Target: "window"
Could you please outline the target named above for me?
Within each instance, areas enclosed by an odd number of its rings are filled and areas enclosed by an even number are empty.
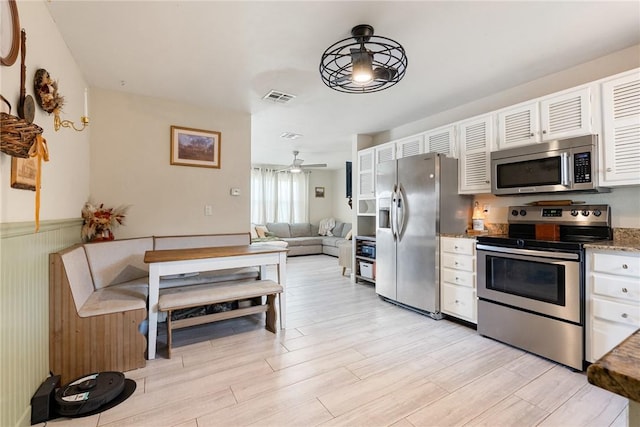
[[[253,168],[251,174],[251,221],[255,224],[265,224],[269,222],[282,222],[295,223],[308,222],[308,190],[309,178],[307,173],[276,172],[275,170],[263,168]]]

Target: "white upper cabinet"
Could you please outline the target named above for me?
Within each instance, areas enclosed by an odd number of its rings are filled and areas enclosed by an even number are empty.
[[[374,160],[375,152],[373,148],[358,151],[358,198],[375,198],[375,177]]]
[[[540,125],[539,116],[539,107],[537,102],[528,102],[530,103],[520,104],[498,112],[499,149],[503,149],[540,142],[538,131]]]
[[[504,109],[498,112],[498,149],[504,149],[551,140],[589,134],[593,132],[592,119],[591,88],[587,86],[569,90]]]
[[[424,152],[431,152],[440,153],[450,157],[457,157],[455,125],[452,124],[429,131],[424,134],[425,147]]]
[[[378,164],[383,162],[395,160],[396,158],[396,142],[389,142],[375,147],[375,163]]]
[[[592,133],[591,106],[591,91],[589,87],[583,87],[583,88],[540,99],[542,140],[545,141],[589,134]]]
[[[600,145],[601,149],[601,165],[602,171],[600,183],[602,186],[635,185],[640,184],[640,70],[636,69],[631,72],[622,74],[602,82],[603,130],[603,138]]]
[[[396,141],[397,158],[402,158],[411,156],[421,154],[425,152],[424,138],[424,134],[421,134],[406,138]]]
[[[460,194],[470,194],[491,193],[490,176],[490,153],[493,147],[493,127],[494,115],[488,115],[461,122],[458,125],[459,147],[460,151],[459,158],[459,176],[458,185]]]

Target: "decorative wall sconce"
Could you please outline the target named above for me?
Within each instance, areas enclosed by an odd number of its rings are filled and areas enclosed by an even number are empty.
[[[54,130],[57,131],[62,127],[67,128],[72,128],[77,131],[83,131],[89,124],[89,117],[85,115],[81,116],[80,120],[83,127],[77,128],[73,122],[69,120],[61,120],[59,113],[59,110],[55,109],[54,112]]]
[[[88,92],[85,87],[84,96],[84,114],[80,117],[80,121],[83,127],[77,128],[73,121],[67,120],[61,120],[58,108],[53,111],[54,115],[54,130],[57,131],[62,127],[67,128],[72,128],[76,131],[82,131],[89,125],[88,108]]]

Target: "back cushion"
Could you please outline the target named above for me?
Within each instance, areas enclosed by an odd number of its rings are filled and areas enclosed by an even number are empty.
[[[311,227],[309,223],[293,223],[295,224],[290,224],[289,228],[290,228],[291,237],[307,237],[311,236]]]
[[[83,245],[78,245],[67,250],[60,253],[60,254],[69,283],[77,311],[79,312],[81,308],[94,291],[94,287],[88,262]]]
[[[352,230],[352,224],[350,223],[344,223],[340,237],[346,237],[348,233]]]
[[[332,228],[331,233],[334,236],[340,237],[342,232],[343,225],[344,223],[337,221],[336,220],[335,226]]]
[[[164,236],[154,237],[154,249],[158,250],[173,249],[195,248],[250,245],[250,233],[238,233],[236,234],[218,234],[202,235],[180,236]]]
[[[311,232],[311,236],[318,236],[319,234],[319,225],[317,225],[311,224],[310,227]]]
[[[95,288],[100,289],[108,286],[117,284],[144,277],[148,275],[148,264],[143,262],[145,251],[153,249],[153,238],[149,237],[147,238],[118,240],[92,243],[88,243],[84,245],[92,275]]]
[[[290,233],[289,224],[287,223],[267,223],[266,226],[269,232],[270,232],[274,233],[277,237],[284,238],[288,238],[292,237]]]

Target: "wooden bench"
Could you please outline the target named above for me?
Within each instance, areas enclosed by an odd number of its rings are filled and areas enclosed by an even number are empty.
[[[266,312],[265,328],[272,332],[276,333],[276,321],[275,298],[277,294],[281,305],[280,296],[284,288],[279,284],[271,280],[250,280],[246,281],[231,281],[180,287],[162,290],[158,302],[158,309],[167,313],[167,337],[168,357],[171,358],[172,338],[172,330],[223,320],[265,312]],[[172,321],[171,316],[172,312],[179,309],[184,309],[213,304],[217,304],[242,300],[250,300],[262,297],[266,295],[266,304],[253,305],[248,307]]]

